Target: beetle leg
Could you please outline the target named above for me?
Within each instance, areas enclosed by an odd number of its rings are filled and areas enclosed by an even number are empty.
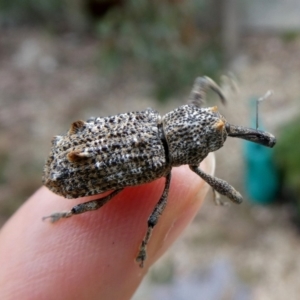
[[[157,223],[167,203],[167,199],[170,185],[171,177],[171,171],[170,173],[166,175],[166,180],[164,189],[162,194],[160,198],[153,211],[148,219],[148,228],[145,236],[141,244],[138,255],[136,259],[136,261],[140,263],[140,267],[143,267],[147,256],[146,249],[154,227]]]
[[[66,218],[89,211],[96,210],[103,206],[105,204],[109,201],[115,196],[123,190],[124,189],[119,189],[114,191],[110,194],[104,197],[94,200],[82,203],[79,204],[73,207],[70,211],[54,213],[48,216],[44,217],[43,216],[43,220],[48,219],[48,217],[53,224],[55,222],[62,218]]]
[[[205,181],[217,192],[225,196],[226,196],[232,201],[238,204],[240,204],[241,203],[243,199],[240,193],[237,191],[229,184],[225,181],[216,177],[214,177],[203,172],[198,166],[190,165],[190,169],[196,173],[198,175]]]
[[[217,93],[220,98],[222,103],[225,104],[226,102],[225,96],[223,94],[220,87],[210,78],[205,76],[204,77],[200,77],[196,78],[195,82],[189,97],[188,103],[194,105],[198,107],[200,107],[205,103],[207,90],[210,89]]]

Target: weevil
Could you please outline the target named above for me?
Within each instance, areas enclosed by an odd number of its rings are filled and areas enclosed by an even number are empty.
[[[273,147],[276,142],[275,136],[267,132],[231,124],[221,115],[216,107],[202,108],[206,97],[206,92],[210,89],[217,93],[223,103],[227,102],[220,88],[212,79],[205,77],[200,77],[196,79],[187,104],[179,107],[163,116],[151,108],[138,112],[130,112],[107,117],[94,117],[84,121],[80,120],[73,123],[66,135],[53,137],[52,148],[48,159],[44,167],[43,182],[52,192],[67,198],[75,198],[99,194],[112,190],[109,195],[74,206],[70,211],[55,213],[43,218],[48,218],[53,222],[100,208],[127,187],[139,185],[152,181],[161,177],[165,177],[165,185],[160,198],[148,219],[146,232],[139,249],[136,260],[142,268],[146,259],[146,248],[153,230],[166,206],[171,179],[171,168],[187,164],[190,168],[194,172],[210,185],[215,192],[228,197],[232,201],[238,204],[242,202],[242,195],[225,181],[205,173],[199,168],[199,164],[208,154],[221,148],[228,137],[237,137],[269,147]]]

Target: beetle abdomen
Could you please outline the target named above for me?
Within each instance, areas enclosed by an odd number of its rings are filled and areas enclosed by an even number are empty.
[[[104,118],[93,118],[86,122],[78,121],[73,123],[67,135],[54,138],[50,155],[44,169],[43,183],[55,193],[68,198],[74,198],[101,193],[107,191],[141,184],[152,181],[167,174],[170,169],[167,164],[165,149],[159,133],[158,123],[160,117],[156,111],[150,109],[140,112],[132,112]]]

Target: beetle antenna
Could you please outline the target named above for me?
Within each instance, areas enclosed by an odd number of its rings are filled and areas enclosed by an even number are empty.
[[[194,85],[189,97],[188,103],[194,105],[198,107],[201,107],[206,101],[206,93],[208,89],[210,89],[217,93],[220,98],[221,102],[226,105],[226,100],[221,89],[211,78],[205,76],[203,77],[199,77],[195,79]]]
[[[222,75],[221,78],[221,85],[220,85],[223,92],[226,96],[226,92],[228,93],[232,93],[236,94],[239,93],[239,87],[237,83],[237,79],[236,78],[232,72],[228,72],[228,74],[226,75]]]
[[[271,90],[268,90],[265,94],[265,95],[261,97],[256,100],[256,130],[257,130],[259,126],[258,122],[259,124],[259,104],[263,101],[270,97],[270,96],[274,94],[275,93]]]

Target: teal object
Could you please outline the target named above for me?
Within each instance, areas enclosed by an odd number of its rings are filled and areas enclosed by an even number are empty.
[[[268,148],[254,143],[248,142],[244,142],[243,152],[246,165],[245,170],[245,180],[246,192],[248,195],[251,202],[258,204],[269,204],[275,201],[276,199],[279,188],[279,175],[278,171],[275,166],[273,159],[273,154],[274,152],[272,148]],[[256,116],[252,116],[252,124],[256,124]],[[256,105],[256,101],[252,100],[251,102],[252,106]],[[252,111],[256,111],[253,108]]]

